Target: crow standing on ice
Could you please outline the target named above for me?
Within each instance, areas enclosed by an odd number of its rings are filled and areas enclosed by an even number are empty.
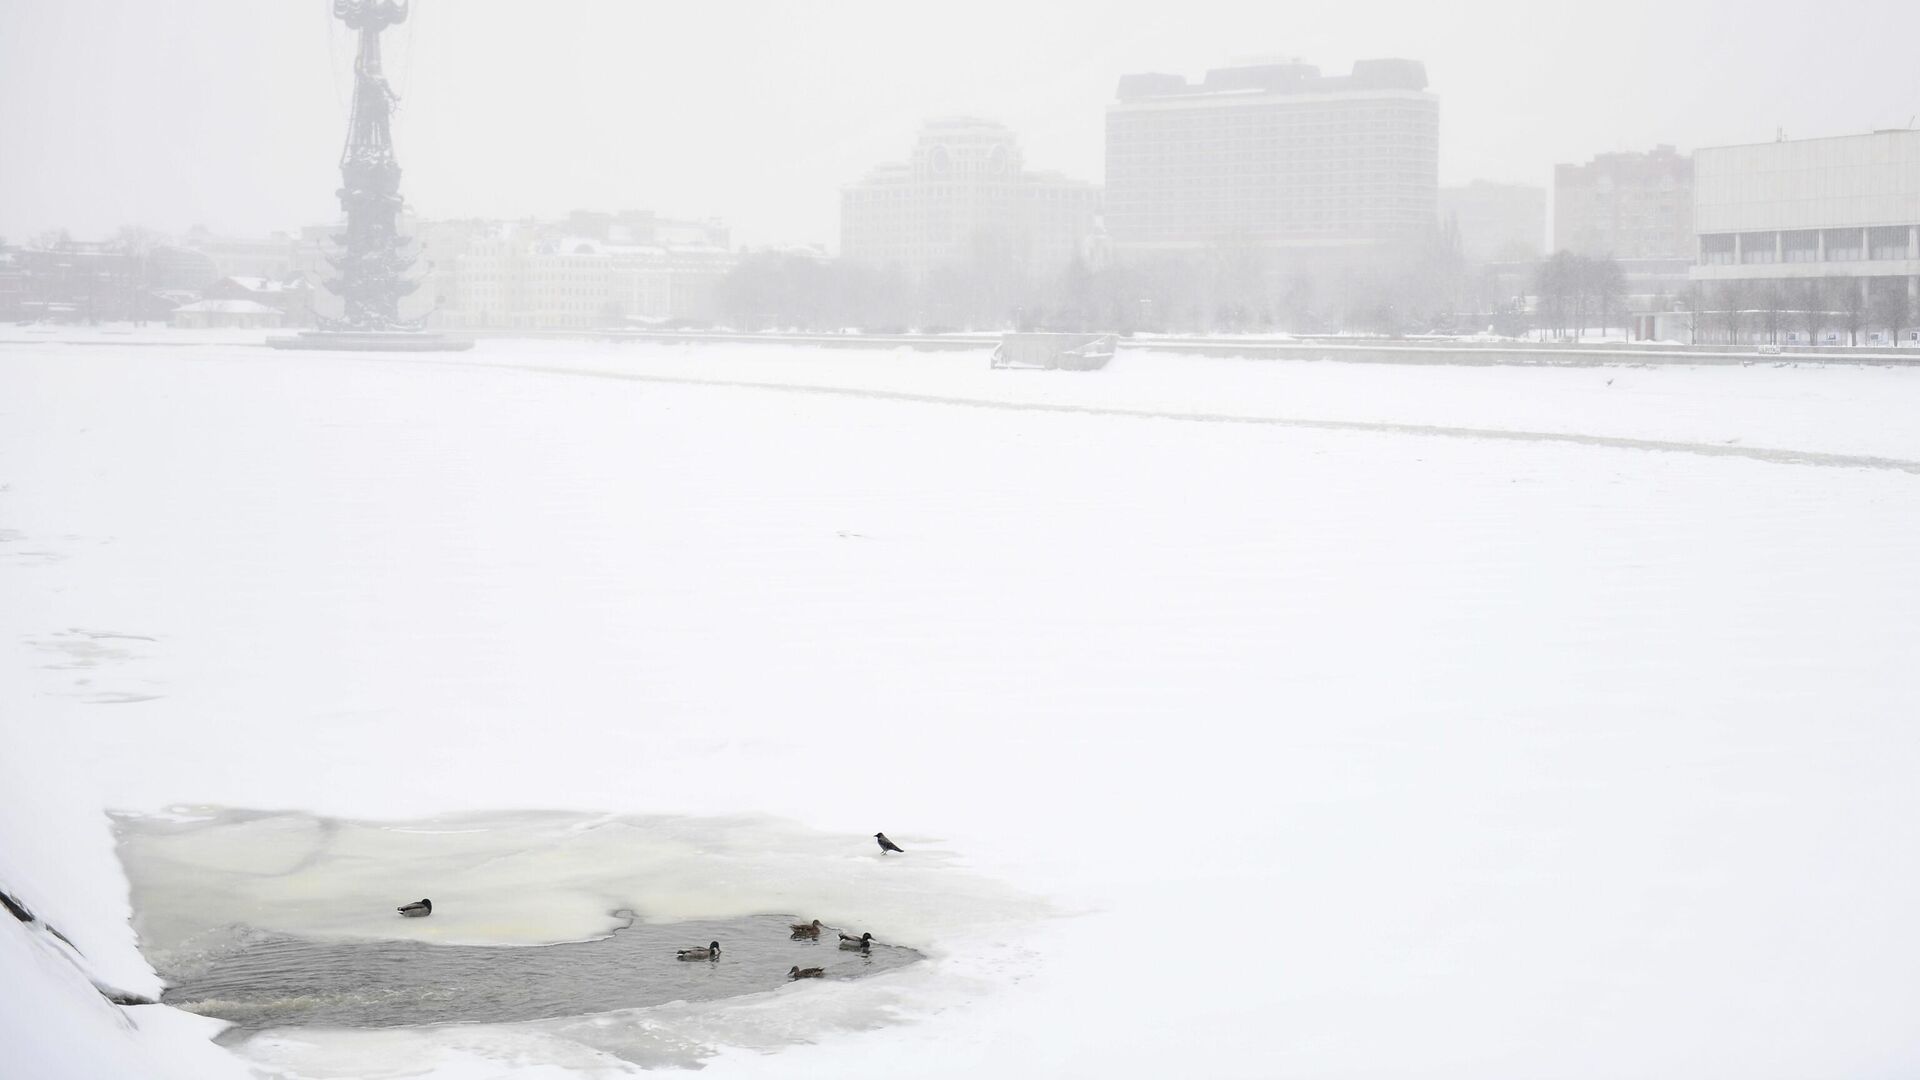
[[[889,839],[882,833],[873,834],[884,856],[886,854],[890,852],[900,852],[904,853],[904,849],[900,848]]]

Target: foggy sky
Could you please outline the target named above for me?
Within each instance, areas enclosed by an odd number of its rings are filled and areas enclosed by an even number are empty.
[[[1227,3],[1210,0],[980,0],[942,5],[862,0],[821,4],[618,0],[417,0],[413,21],[386,34],[390,81],[403,98],[395,130],[409,204],[424,217],[557,215],[575,207],[725,218],[746,243],[835,243],[839,188],[880,162],[902,159],[922,118],[963,113],[1003,121],[1020,134],[1030,166],[1102,180],[1103,109],[1121,73],[1159,70],[1194,76],[1243,56],[1295,55],[1337,74],[1359,57],[1400,56],[1423,60],[1441,104],[1441,182],[1481,178],[1549,184],[1552,163],[1663,142],[1699,146],[1905,127],[1920,109],[1920,80],[1909,54],[1920,33],[1920,4],[1909,0],[1564,3]],[[132,222],[176,232],[194,224],[247,235],[332,219],[351,80],[352,38],[317,0],[0,0],[0,235],[14,241],[62,225],[84,239]]]

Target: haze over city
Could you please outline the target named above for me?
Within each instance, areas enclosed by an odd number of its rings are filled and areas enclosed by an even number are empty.
[[[1102,114],[1122,73],[1156,71],[1197,76],[1245,57],[1298,57],[1334,72],[1370,56],[1420,59],[1441,105],[1440,181],[1548,182],[1553,163],[1669,142],[1683,148],[1908,126],[1914,113],[1913,74],[1898,45],[1920,36],[1920,7],[1900,0],[1847,0],[1818,7],[1730,2],[1259,4],[986,0],[972,5],[545,2],[425,0],[387,42],[391,82],[402,100],[394,123],[410,206],[429,218],[555,216],[575,208],[650,208],[672,216],[727,219],[740,243],[837,245],[837,189],[903,154],[925,117],[962,114],[1003,122],[1020,136],[1030,165],[1102,181]],[[319,1],[197,0],[176,5],[129,0],[12,1],[0,17],[0,236],[18,239],[56,226],[93,237],[130,223],[176,233],[198,223],[225,234],[258,234],[328,219],[349,92],[352,39]]]

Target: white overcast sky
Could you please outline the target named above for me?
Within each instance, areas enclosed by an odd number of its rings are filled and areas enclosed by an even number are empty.
[[[571,208],[649,208],[670,216],[723,218],[746,243],[835,242],[839,185],[905,153],[920,119],[957,113],[999,119],[1020,133],[1030,166],[1101,179],[1104,108],[1121,73],[1154,70],[1194,75],[1242,56],[1293,55],[1341,73],[1358,57],[1399,56],[1424,60],[1442,108],[1441,180],[1494,179],[1548,183],[1553,163],[1671,141],[1682,148],[1907,126],[1920,110],[1920,0],[1668,0],[1664,2],[1216,2],[1212,0],[968,0],[964,3],[591,0],[417,0],[413,21],[386,34],[392,83],[405,99],[395,127],[408,201],[427,217],[557,215]],[[252,234],[331,219],[350,83],[351,36],[329,17],[330,0],[0,0],[0,236],[18,239],[57,225],[89,238],[128,223]]]

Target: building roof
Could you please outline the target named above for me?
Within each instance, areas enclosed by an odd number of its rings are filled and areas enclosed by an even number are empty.
[[[1316,66],[1297,61],[1243,65],[1209,70],[1199,83],[1191,83],[1181,75],[1159,73],[1122,75],[1115,95],[1121,103],[1149,100],[1224,94],[1317,94],[1381,90],[1424,91],[1429,86],[1423,62],[1406,59],[1372,59],[1356,61],[1350,75],[1324,76]]]
[[[230,276],[224,279],[250,292],[259,293],[274,293],[288,291],[289,285],[285,282],[264,277],[244,276]]]
[[[250,300],[203,300],[177,308],[176,312],[199,313],[280,315],[278,309]]]
[[[1920,138],[1920,128],[1894,128],[1827,136],[1818,136],[1801,139],[1778,138],[1761,142],[1726,144],[1698,148],[1702,150],[1724,150],[1763,146],[1786,144],[1838,143],[1857,140],[1883,139],[1889,137],[1909,137]]]
[[[731,255],[730,249],[708,244],[627,244],[606,242],[590,237],[564,237],[554,242],[553,254],[619,257],[624,256],[659,258],[674,255]]]

